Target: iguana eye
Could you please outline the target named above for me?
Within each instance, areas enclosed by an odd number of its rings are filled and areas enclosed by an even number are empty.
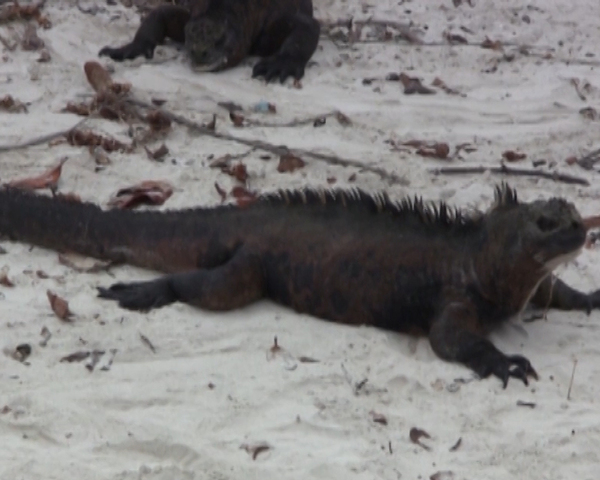
[[[556,220],[543,216],[538,219],[536,223],[538,227],[541,231],[550,231],[555,229],[558,227],[558,223]]]

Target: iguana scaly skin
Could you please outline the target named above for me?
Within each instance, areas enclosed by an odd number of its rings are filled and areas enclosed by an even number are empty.
[[[463,363],[485,378],[493,373],[506,385],[510,376],[524,380],[537,374],[525,357],[501,353],[484,335],[491,329],[521,311],[530,300],[540,307],[588,310],[600,307],[600,289],[588,295],[575,290],[551,275],[553,268],[577,255],[585,242],[586,230],[574,205],[558,198],[523,204],[506,184],[496,189],[495,204],[485,213],[460,213],[442,203],[428,206],[418,199],[405,199],[395,204],[384,194],[372,196],[361,191],[283,191],[262,197],[247,207],[227,206],[160,212],[104,211],[92,204],[42,196],[9,188],[0,190],[0,233],[13,239],[60,251],[69,251],[161,271],[168,274],[153,281],[117,284],[100,290],[100,297],[116,300],[122,307],[135,310],[148,310],[179,301],[210,310],[238,309],[263,298],[324,319],[347,324],[365,324],[396,331],[413,331],[418,328],[428,334],[433,349],[440,358]]]
[[[319,23],[313,16],[312,0],[188,0],[184,2],[180,0],[180,5],[162,5],[153,10],[142,22],[132,42],[119,48],[105,47],[99,52],[99,56],[106,55],[117,61],[135,58],[143,54],[147,59],[153,57],[155,47],[167,38],[183,43],[195,69],[201,71],[216,71],[235,66],[244,58],[253,55],[263,57],[253,68],[253,77],[262,76],[268,81],[278,79],[282,82],[289,76],[299,79],[303,77],[306,65],[316,49],[320,31]]]

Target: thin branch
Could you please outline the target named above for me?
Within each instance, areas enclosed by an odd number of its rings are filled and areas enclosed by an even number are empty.
[[[126,97],[124,101],[141,107],[158,110],[164,115],[172,121],[181,124],[198,133],[222,140],[235,142],[255,149],[259,149],[279,156],[290,153],[300,156],[310,157],[315,160],[326,162],[328,164],[359,168],[359,169],[377,174],[383,179],[393,183],[406,184],[406,180],[393,173],[387,171],[381,168],[365,164],[358,161],[296,148],[291,149],[285,146],[277,146],[268,142],[257,140],[251,140],[237,137],[229,134],[217,132],[187,118],[151,104],[132,97]]]
[[[451,175],[474,174],[480,174],[489,172],[494,174],[513,175],[517,176],[538,177],[569,184],[575,184],[589,186],[590,184],[586,179],[556,172],[549,172],[508,167],[503,164],[499,167],[487,167],[483,166],[475,167],[444,167],[430,170],[430,173],[437,175]]]
[[[73,130],[79,127],[84,124],[87,120],[87,118],[80,121],[72,127],[67,129],[37,137],[22,143],[9,145],[0,145],[0,152],[4,152],[18,150],[27,148],[33,146],[39,145],[53,140],[67,134]]]

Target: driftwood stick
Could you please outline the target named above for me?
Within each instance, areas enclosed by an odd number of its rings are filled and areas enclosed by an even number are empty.
[[[488,172],[496,174],[534,177],[538,177],[569,184],[576,184],[586,186],[591,185],[586,179],[556,172],[549,172],[508,167],[503,164],[499,167],[487,167],[483,166],[473,167],[444,167],[436,169],[431,169],[430,172],[436,175],[451,175],[474,174],[480,174]]]
[[[126,97],[124,101],[141,107],[158,110],[164,115],[172,121],[185,126],[198,133],[222,140],[235,142],[255,149],[259,149],[280,156],[288,153],[292,153],[298,156],[303,156],[307,157],[330,164],[356,168],[374,173],[391,183],[396,183],[405,184],[406,180],[395,174],[378,167],[368,165],[358,161],[339,157],[334,155],[330,155],[297,148],[291,149],[285,146],[279,146],[260,140],[252,140],[241,138],[225,133],[217,132],[187,118],[151,104],[132,97]]]
[[[18,150],[27,148],[33,146],[39,145],[50,141],[62,136],[79,127],[85,123],[88,119],[83,119],[76,124],[72,127],[67,129],[52,133],[37,137],[22,143],[5,145],[0,145],[0,152],[4,152]]]

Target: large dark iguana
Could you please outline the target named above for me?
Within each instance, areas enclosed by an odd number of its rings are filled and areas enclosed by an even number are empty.
[[[371,196],[359,190],[343,191],[283,191],[262,197],[247,207],[227,206],[160,212],[104,211],[92,204],[42,196],[10,188],[0,189],[0,235],[59,251],[70,251],[169,273],[153,281],[117,284],[100,290],[100,297],[117,300],[122,307],[135,310],[148,310],[179,301],[211,310],[232,310],[264,298],[323,319],[349,324],[365,324],[396,331],[422,330],[428,334],[433,350],[443,359],[462,362],[483,377],[495,374],[506,385],[510,376],[524,380],[537,374],[525,357],[501,353],[484,335],[494,326],[520,312],[530,300],[541,307],[588,310],[600,307],[600,289],[590,294],[578,292],[552,276],[552,269],[576,256],[584,244],[587,232],[575,207],[563,199],[540,200],[530,203],[518,203],[515,191],[504,185],[497,187],[495,204],[487,212],[467,214],[452,210],[444,203],[428,206],[418,199],[393,202],[384,194]]]
[[[156,8],[143,20],[132,42],[119,48],[103,47],[98,55],[106,55],[117,61],[136,58],[141,55],[152,59],[155,47],[167,38],[183,43],[195,69],[201,71],[216,71],[235,66],[248,55],[264,57],[253,67],[253,77],[262,76],[268,81],[278,78],[282,82],[289,76],[299,79],[303,77],[306,65],[316,49],[320,32],[319,22],[313,17],[312,0],[189,0],[183,5],[163,5]]]

